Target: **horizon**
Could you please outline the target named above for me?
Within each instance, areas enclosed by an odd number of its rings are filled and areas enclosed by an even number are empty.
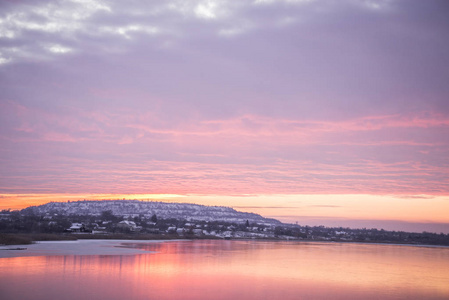
[[[118,199],[78,199],[43,202],[12,210],[13,211],[19,211],[31,207],[35,207],[51,203],[65,203],[89,201],[131,201],[152,202],[182,204],[187,204],[207,206],[218,207],[228,207],[240,212],[255,213],[265,218],[275,219],[285,224],[299,225],[302,226],[321,226],[338,228],[363,229],[374,229],[392,231],[398,231],[419,233],[426,232],[440,233],[449,234],[449,224],[445,223],[434,223],[418,222],[387,220],[364,220],[350,219],[305,217],[304,216],[300,218],[305,223],[299,224],[299,217],[272,216],[268,216],[254,210],[255,207],[235,206],[230,206],[215,204],[201,204],[194,202],[170,201],[166,199]],[[1,207],[0,206],[0,210],[6,209]]]
[[[449,233],[449,44],[449,3],[444,0],[241,0],[197,0],[137,1],[130,4],[115,0],[25,0],[0,2],[0,209],[15,209],[54,200],[93,199],[104,197],[157,199],[252,210],[260,215],[306,225],[373,226],[390,230],[442,232]]]

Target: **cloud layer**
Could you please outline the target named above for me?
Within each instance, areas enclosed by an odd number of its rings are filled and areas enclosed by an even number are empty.
[[[447,195],[449,190],[449,51],[447,1],[264,0],[246,1],[205,0],[189,1],[125,1],[68,0],[64,1],[3,1],[0,6],[0,193],[89,193],[270,194],[335,193]]]

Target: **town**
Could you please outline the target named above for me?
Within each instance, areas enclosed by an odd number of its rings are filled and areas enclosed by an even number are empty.
[[[436,245],[449,245],[449,235],[425,232],[417,233],[371,229],[336,228],[320,226],[304,226],[296,224],[288,224],[261,219],[249,219],[232,222],[225,219],[209,220],[198,220],[191,218],[174,218],[160,217],[156,214],[149,215],[141,214],[115,215],[112,210],[105,210],[100,213],[92,214],[75,214],[65,215],[53,210],[40,214],[36,214],[31,210],[13,211],[4,209],[0,214],[0,235],[37,235],[36,240],[43,239],[82,239],[91,238],[108,239],[115,238],[138,239],[259,239],[339,242],[388,243],[405,244]]]

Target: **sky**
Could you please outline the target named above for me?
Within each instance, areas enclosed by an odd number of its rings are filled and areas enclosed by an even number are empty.
[[[156,1],[44,0],[2,0],[0,4],[0,209],[19,209],[48,202],[84,199],[144,199],[228,206],[303,225],[382,228],[393,230],[449,232],[449,2],[445,0],[175,0]]]

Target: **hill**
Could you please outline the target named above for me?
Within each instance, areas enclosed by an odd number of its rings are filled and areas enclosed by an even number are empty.
[[[155,214],[158,218],[172,218],[190,221],[196,220],[201,221],[220,221],[234,223],[243,223],[248,220],[251,223],[270,225],[281,225],[280,221],[274,219],[266,218],[254,213],[240,212],[230,207],[214,206],[207,206],[195,204],[181,203],[173,203],[131,200],[108,200],[94,201],[82,200],[84,201],[52,202],[38,206],[34,206],[23,209],[21,213],[27,215],[38,215],[55,214],[68,216],[73,215],[100,215],[106,211],[111,211],[115,216],[133,217],[142,215],[148,218]]]

